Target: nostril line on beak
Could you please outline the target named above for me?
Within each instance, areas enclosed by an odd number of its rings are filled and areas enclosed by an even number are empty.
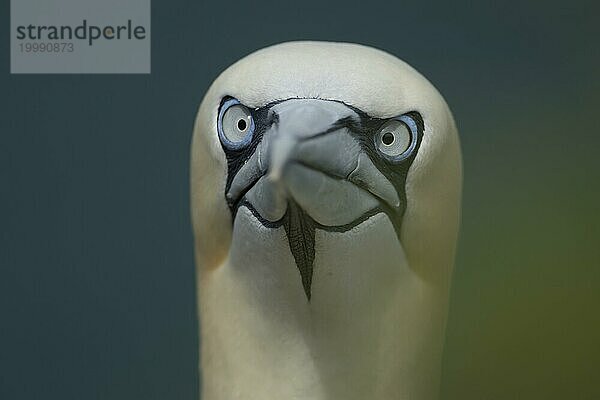
[[[389,181],[373,164],[369,158],[365,153],[361,153],[358,158],[356,168],[348,175],[347,179],[351,182],[367,190],[394,208],[399,207],[400,201],[397,191]]]
[[[286,166],[290,161],[294,149],[298,139],[291,135],[281,135],[278,130],[273,132],[273,136],[268,149],[268,158],[269,162],[268,171],[268,178],[274,182],[278,182],[280,181]]]

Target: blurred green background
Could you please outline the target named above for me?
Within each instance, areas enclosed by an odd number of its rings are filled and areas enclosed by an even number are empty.
[[[463,223],[452,293],[442,383],[442,399],[600,399],[600,175],[598,110],[600,106],[600,6],[594,1],[420,2],[345,1],[247,2],[152,1],[152,75],[9,75],[9,34],[0,43],[0,111],[0,220],[0,399],[195,399],[198,393],[194,273],[188,195],[188,152],[195,112],[207,87],[218,73],[240,57],[266,45],[296,39],[352,41],[381,48],[411,63],[436,85],[453,109],[462,138],[465,172]],[[0,8],[8,32],[8,1]]]

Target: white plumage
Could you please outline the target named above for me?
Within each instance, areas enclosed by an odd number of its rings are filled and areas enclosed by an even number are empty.
[[[451,114],[444,100],[430,83],[410,66],[385,52],[354,44],[315,42],[294,42],[277,45],[255,52],[232,65],[217,78],[202,101],[195,125],[191,169],[192,213],[195,236],[201,329],[202,391],[204,400],[273,399],[349,400],[356,399],[433,399],[437,393],[449,287],[458,227],[461,184],[461,160],[457,133]],[[423,117],[422,141],[408,171],[404,187],[406,200],[399,233],[384,212],[375,213],[351,228],[344,231],[315,229],[311,297],[308,301],[284,227],[267,225],[246,207],[239,206],[233,225],[231,205],[226,200],[228,169],[227,156],[217,134],[219,109],[225,96],[230,96],[252,110],[290,99],[315,99],[339,102],[381,120],[416,111]],[[278,200],[303,197],[294,181],[301,173],[286,156],[279,168],[287,168],[280,185],[283,195]],[[318,215],[325,205],[310,197],[307,202],[310,216],[336,222],[336,208],[327,209],[327,215]],[[318,103],[307,101],[303,107],[320,107]],[[275,142],[266,135],[277,135],[268,130],[263,141]],[[338,209],[348,211],[347,206],[342,199]]]

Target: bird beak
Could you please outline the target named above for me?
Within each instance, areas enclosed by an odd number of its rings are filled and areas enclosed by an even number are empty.
[[[339,102],[310,99],[290,99],[275,105],[270,110],[274,122],[264,133],[254,152],[233,178],[226,192],[227,200],[235,216],[239,207],[243,205],[250,209],[263,225],[273,227],[284,226],[290,250],[296,262],[307,299],[311,298],[312,273],[315,254],[315,229],[344,231],[352,228],[373,215],[385,210],[390,217],[400,208],[400,199],[394,186],[375,166],[366,152],[367,145],[361,142],[351,127],[360,125],[360,117],[353,109]]]
[[[233,179],[226,196],[231,205],[244,199],[266,220],[273,223],[279,221],[285,214],[290,202],[294,202],[310,216],[319,225],[332,227],[349,225],[382,206],[394,209],[398,207],[400,202],[396,189],[372,162],[357,137],[347,126],[353,121],[359,122],[359,116],[350,108],[339,102],[309,99],[291,99],[273,106],[271,112],[276,113],[276,121],[263,135],[263,139],[254,153]]]

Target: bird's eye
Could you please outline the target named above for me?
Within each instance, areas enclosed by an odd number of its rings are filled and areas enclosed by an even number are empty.
[[[386,121],[376,134],[374,138],[375,142],[375,146],[379,153],[383,155],[388,160],[394,162],[398,162],[403,160],[411,154],[416,146],[417,138],[417,126],[413,119],[406,115]]]
[[[241,104],[235,99],[230,99],[224,102],[219,113],[218,126],[218,133],[221,141],[227,148],[234,149],[240,149],[248,145],[252,140],[254,129],[254,121],[251,113],[249,109]]]

